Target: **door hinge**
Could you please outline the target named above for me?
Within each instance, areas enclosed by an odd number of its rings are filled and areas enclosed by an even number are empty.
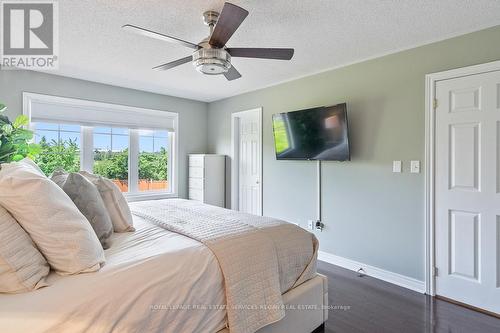
[[[438,106],[438,100],[435,98],[434,97],[433,104],[433,109],[436,110]]]
[[[438,267],[434,267],[433,270],[433,276],[436,277],[438,276]]]

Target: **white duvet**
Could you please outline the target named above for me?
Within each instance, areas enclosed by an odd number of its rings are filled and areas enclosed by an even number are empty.
[[[33,292],[13,295],[0,295],[0,333],[18,332],[69,332],[73,333],[86,332],[216,332],[225,327],[226,321],[226,311],[218,309],[225,301],[223,279],[217,260],[209,249],[200,243],[184,236],[164,230],[135,216],[134,221],[137,231],[133,233],[113,234],[111,249],[105,251],[107,263],[99,272],[62,277],[52,273],[48,279],[50,286]]]
[[[314,235],[297,226],[277,219],[253,215],[182,199],[168,199],[164,200],[136,202],[130,205],[132,213],[168,230],[187,236],[204,244],[215,254],[224,278],[228,327],[232,333],[253,333],[261,328],[281,320],[285,315],[285,311],[282,294],[315,276],[318,242]]]

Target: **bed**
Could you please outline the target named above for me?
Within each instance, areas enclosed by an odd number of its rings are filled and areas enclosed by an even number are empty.
[[[5,332],[218,332],[229,332],[227,320],[225,282],[217,257],[205,244],[177,232],[173,232],[142,216],[134,216],[135,233],[114,233],[111,248],[106,251],[106,264],[99,272],[63,277],[51,272],[48,279],[50,286],[29,293],[10,295],[0,295],[0,331]],[[327,278],[315,273],[312,277],[285,292],[283,298],[286,314],[284,318],[258,330],[259,333],[277,332],[298,333],[310,332],[327,320]],[[153,205],[160,205],[161,201],[155,201]],[[187,200],[177,202],[190,204]]]

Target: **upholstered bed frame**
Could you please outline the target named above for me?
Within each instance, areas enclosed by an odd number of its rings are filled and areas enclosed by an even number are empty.
[[[283,296],[284,305],[293,309],[286,309],[286,314],[284,319],[260,329],[257,333],[310,333],[323,324],[328,318],[328,282],[326,277],[318,273],[314,278],[309,280],[295,288],[286,292]],[[216,333],[229,333],[228,329],[224,329]]]

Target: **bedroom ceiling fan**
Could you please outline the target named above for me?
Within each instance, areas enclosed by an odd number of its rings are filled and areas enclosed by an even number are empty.
[[[231,63],[231,57],[257,58],[283,60],[289,60],[293,57],[294,49],[288,48],[229,48],[225,45],[250,12],[233,4],[226,2],[220,14],[215,11],[206,11],[203,15],[204,23],[210,27],[210,35],[197,44],[129,24],[124,25],[122,28],[128,31],[152,38],[179,44],[195,50],[192,55],[154,67],[155,70],[167,70],[186,63],[191,62],[198,71],[204,74],[211,75],[223,74],[229,81],[237,79],[242,76]]]

